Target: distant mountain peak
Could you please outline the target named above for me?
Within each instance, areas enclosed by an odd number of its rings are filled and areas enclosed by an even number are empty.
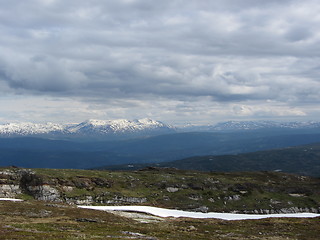
[[[89,119],[83,122],[83,124],[85,124],[89,125],[96,126],[106,125],[108,121],[104,120],[93,119]]]

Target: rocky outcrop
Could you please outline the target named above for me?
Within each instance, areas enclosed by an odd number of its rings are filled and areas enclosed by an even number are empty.
[[[19,195],[23,193],[23,189],[21,186],[21,180],[24,175],[28,174],[32,174],[32,171],[24,169],[15,169],[13,170],[5,169],[0,171],[0,197],[14,198]]]
[[[45,184],[43,185],[31,186],[27,186],[27,190],[34,198],[38,200],[49,201],[61,202],[62,200],[59,191],[55,188],[49,185]]]
[[[147,202],[147,198],[132,197],[116,196],[113,199],[109,200],[108,200],[104,203],[111,204],[139,204]]]
[[[320,208],[310,208],[304,207],[306,208],[293,207],[289,207],[291,208],[272,209],[258,209],[247,211],[246,210],[242,211],[233,211],[233,213],[237,213],[254,214],[279,214],[296,213],[302,213],[307,212],[314,213],[318,213],[320,212]]]
[[[62,201],[59,190],[55,186],[55,181],[50,180],[37,175],[33,171],[26,169],[19,169],[14,168],[10,169],[0,171],[0,197],[16,198],[22,195],[20,194],[25,194],[30,195],[34,198],[38,200],[49,201],[61,202]]]
[[[33,171],[25,169],[14,169],[6,170],[0,171],[0,197],[10,198],[14,198],[18,197],[22,194],[26,194],[31,196],[36,200],[56,202],[65,202],[71,204],[84,205],[88,205],[96,203],[105,204],[139,204],[147,202],[147,198],[143,197],[131,197],[108,193],[97,194],[91,193],[94,195],[85,195],[81,194],[76,196],[68,196],[69,193],[75,190],[83,189],[87,191],[91,191],[98,187],[110,188],[113,181],[95,177],[90,178],[82,176],[77,176],[71,180],[50,178],[44,176],[38,175]]]
[[[21,189],[19,185],[9,184],[1,184],[0,187],[0,197],[5,198],[14,198],[18,195],[23,193],[22,192]]]
[[[103,204],[120,205],[137,204],[141,204],[147,202],[147,198],[132,197],[120,196],[116,196],[118,195],[113,196],[109,195],[110,196],[102,195],[96,195],[94,196],[84,196],[70,197],[66,197],[65,196],[64,201],[70,204],[83,205],[91,205],[95,203]]]

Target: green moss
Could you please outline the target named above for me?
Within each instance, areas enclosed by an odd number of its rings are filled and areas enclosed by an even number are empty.
[[[21,199],[26,201],[30,200],[33,200],[34,199],[33,196],[32,196],[28,194],[19,194],[15,197],[18,199]]]

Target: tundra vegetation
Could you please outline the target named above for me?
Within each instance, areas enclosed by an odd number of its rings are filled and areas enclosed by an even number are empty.
[[[286,219],[279,218],[258,220],[226,221],[214,219],[162,218],[154,217],[141,214],[114,214],[107,212],[77,208],[76,205],[144,205],[176,209],[207,212],[276,213],[307,212],[319,212],[320,202],[320,179],[304,176],[274,172],[219,173],[211,172],[186,171],[174,169],[148,168],[138,171],[116,171],[36,169],[4,168],[0,171],[0,197],[23,198],[25,202],[14,202],[0,201],[1,222],[0,227],[0,235],[2,239],[42,239],[46,237],[53,239],[215,239],[318,239],[320,218],[306,219],[298,219],[294,218]]]
[[[320,230],[319,226],[320,222],[320,218],[274,218],[257,220],[227,221],[215,219],[209,219],[167,218],[155,221],[143,222],[138,220],[117,215],[107,212],[77,208],[73,205],[52,203],[41,201],[30,200],[22,202],[16,202],[0,201],[0,213],[1,217],[0,228],[0,238],[3,239],[146,239],[151,240],[174,239],[225,239],[232,240],[249,239],[282,240],[288,239],[311,240],[319,239]]]

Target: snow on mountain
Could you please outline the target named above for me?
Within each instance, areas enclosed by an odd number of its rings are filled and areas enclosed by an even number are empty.
[[[29,123],[11,123],[0,125],[0,135],[7,136],[25,136],[34,135],[53,134],[76,135],[95,135],[117,134],[136,133],[162,131],[164,132],[173,131],[174,128],[161,122],[150,119],[144,118],[146,119],[132,120],[123,119],[113,120],[101,120],[91,119],[78,124],[66,124],[66,125],[50,123],[43,124]]]
[[[286,122],[264,121],[231,121],[219,123],[215,125],[207,125],[203,126],[189,125],[177,128],[152,119],[144,118],[145,119],[131,120],[124,119],[110,120],[103,120],[91,119],[77,124],[65,124],[47,123],[43,124],[26,122],[28,123],[11,123],[0,125],[0,136],[10,137],[11,136],[27,136],[40,135],[43,137],[53,136],[58,137],[84,137],[88,136],[92,137],[99,136],[124,136],[128,135],[129,137],[136,136],[143,136],[156,135],[177,132],[201,132],[224,131],[249,130],[276,128],[291,129],[303,129],[320,128],[320,122]]]
[[[40,124],[27,122],[25,123],[10,123],[2,125],[0,125],[0,135],[10,136],[13,135],[28,135],[41,134],[45,134],[55,132],[61,132],[64,130],[64,126],[59,124],[52,123]]]
[[[138,131],[144,130],[147,129],[166,128],[170,128],[170,126],[164,124],[158,121],[157,121],[150,119],[129,120],[125,119],[111,120],[99,120],[91,119],[76,125],[69,128],[67,129],[71,132],[88,131],[99,131],[103,133],[115,132]]]
[[[203,125],[199,126],[190,124],[179,128],[178,130],[183,132],[192,131],[208,132],[217,131],[229,131],[246,130],[269,129],[273,128],[292,129],[303,129],[320,128],[320,122],[311,121],[305,122],[286,122],[266,121],[229,121],[225,122],[221,122],[215,125]]]
[[[281,128],[294,129],[307,128],[311,128],[320,127],[320,123],[311,121],[307,122],[286,122],[264,121],[229,121],[227,122],[223,122],[216,125],[212,127],[212,130],[253,130],[267,128]]]

